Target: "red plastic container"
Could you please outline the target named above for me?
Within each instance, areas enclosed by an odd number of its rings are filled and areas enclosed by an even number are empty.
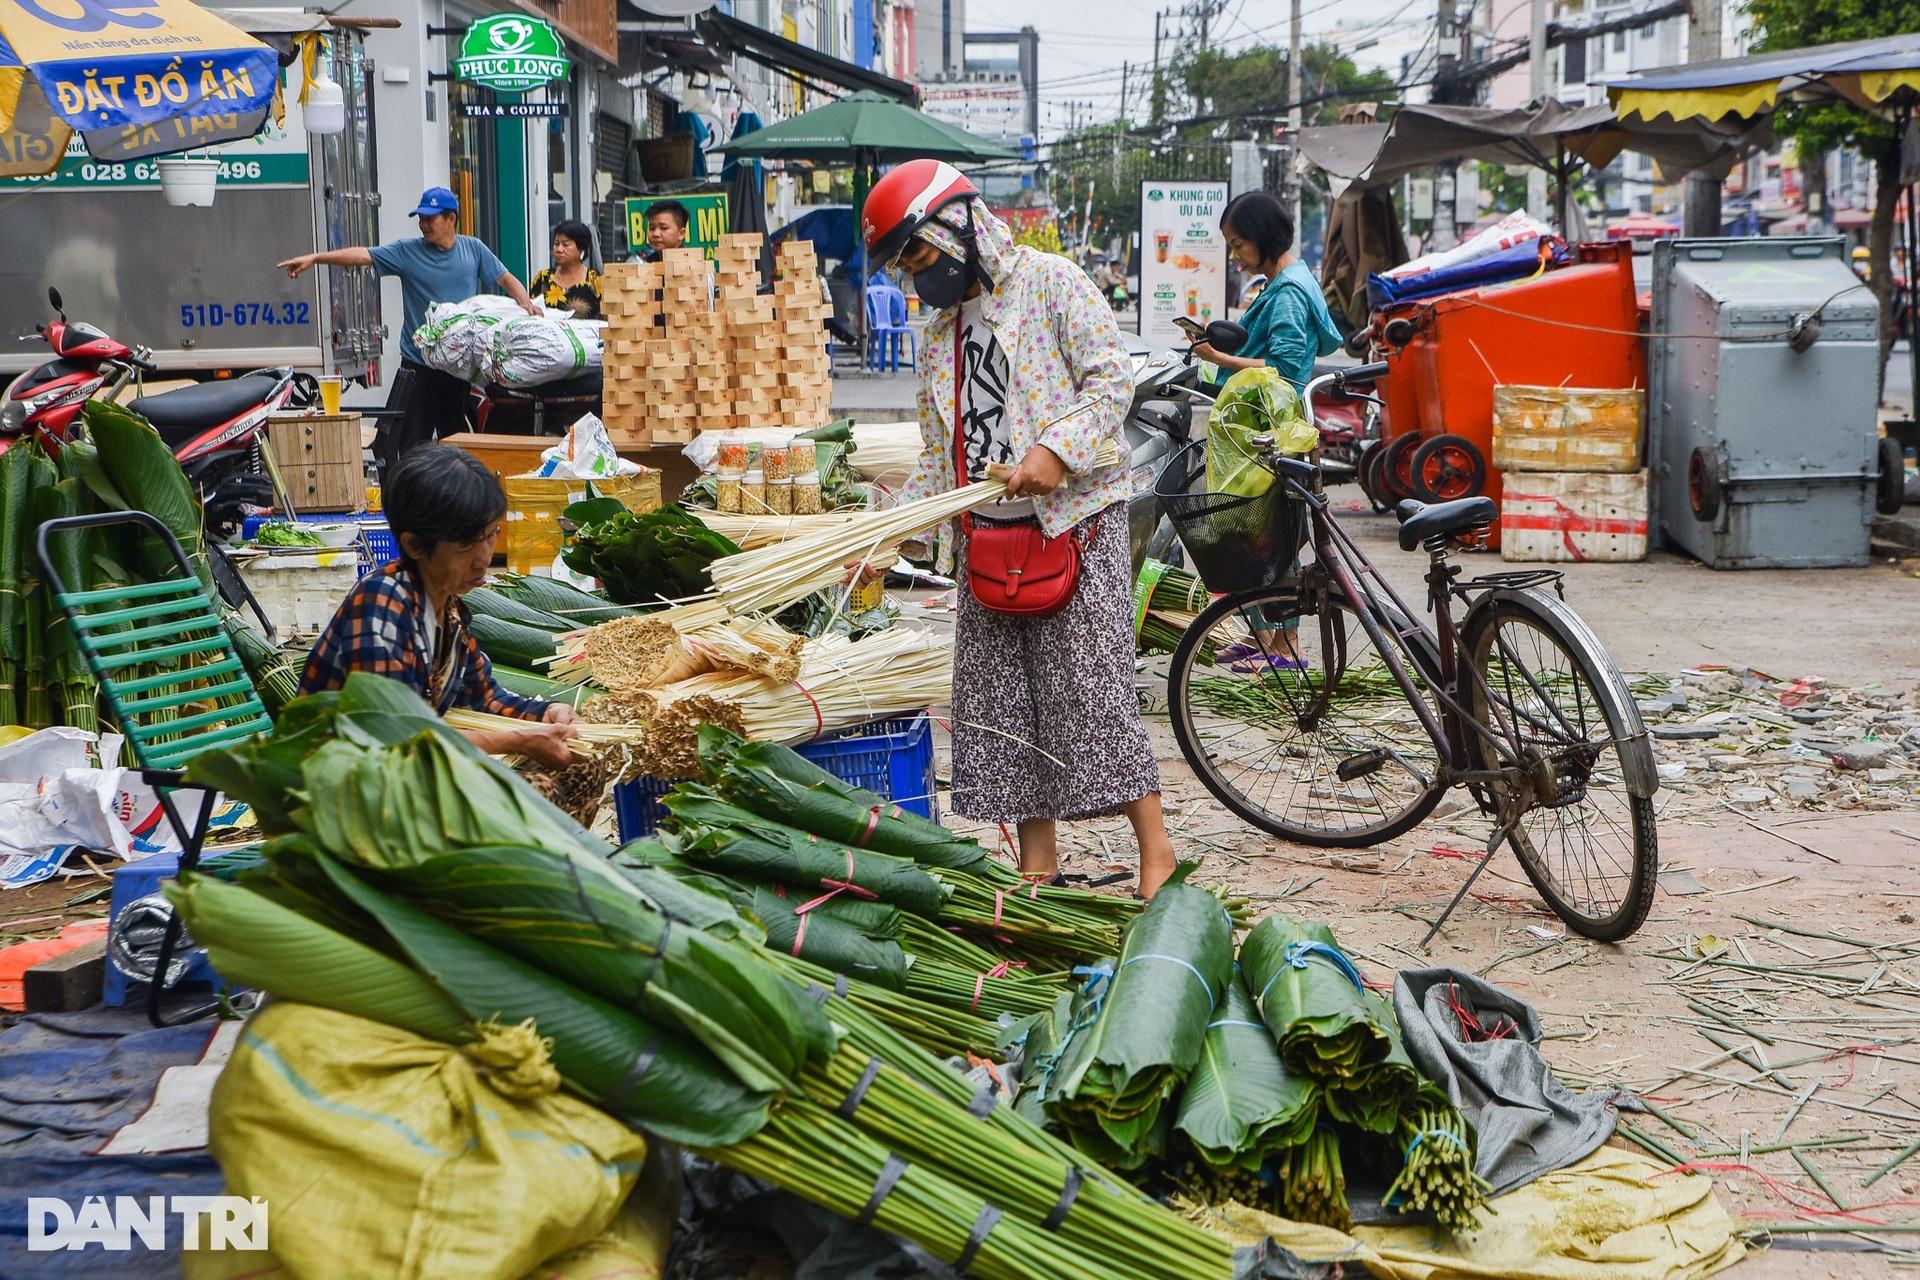
[[[1576,246],[1577,263],[1529,280],[1481,287],[1395,306],[1385,316],[1411,318],[1416,333],[1403,349],[1388,352],[1389,374],[1384,381],[1385,445],[1412,431],[1427,440],[1446,433],[1463,437],[1478,449],[1488,471],[1483,492],[1498,502],[1501,494],[1500,472],[1491,465],[1493,396],[1495,385],[1572,386],[1586,388],[1644,388],[1646,384],[1644,347],[1629,244],[1593,243]]]

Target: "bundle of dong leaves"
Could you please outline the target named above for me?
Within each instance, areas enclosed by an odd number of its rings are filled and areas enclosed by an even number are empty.
[[[769,949],[759,925],[725,896],[639,857],[617,854],[438,721],[407,688],[376,677],[355,674],[340,692],[291,702],[271,735],[198,758],[191,776],[253,806],[267,840],[260,863],[231,882],[186,872],[168,893],[223,977],[283,998],[365,1016],[483,1053],[483,1028],[532,1022],[564,1086],[618,1117],[843,1214],[914,1240],[940,1259],[988,1280],[1225,1277],[1232,1270],[1228,1246],[1131,1189],[976,1088],[901,1034],[889,1014],[918,1001],[893,992],[880,1007],[836,994],[835,975]]]
[[[739,552],[737,545],[706,527],[684,508],[671,503],[646,514],[629,511],[615,498],[593,498],[568,506],[562,517],[578,527],[562,558],[574,572],[600,579],[609,598],[619,604],[654,604],[696,596],[713,590],[707,567],[716,559]]]
[[[203,513],[192,486],[170,448],[144,420],[105,400],[94,400],[82,406],[82,433],[50,456],[36,437],[23,437],[0,455],[0,724],[38,728],[60,723],[90,731],[99,729],[103,710],[91,672],[53,596],[34,549],[35,533],[47,520],[135,509],[150,514],[176,537],[205,586],[212,586],[204,555]],[[175,575],[172,556],[162,542],[130,523],[61,532],[49,538],[48,549],[61,583],[70,591],[110,590]],[[295,693],[298,678],[279,653],[234,613],[224,623],[269,712]],[[150,719],[180,718],[173,708],[149,712]]]
[[[1163,1168],[1202,1200],[1238,1199],[1301,1220],[1347,1229],[1346,1168],[1353,1158],[1383,1175],[1389,1206],[1429,1214],[1447,1230],[1471,1229],[1488,1188],[1474,1174],[1474,1132],[1440,1090],[1421,1079],[1405,1053],[1390,1004],[1367,988],[1328,930],[1274,915],[1257,924],[1234,955],[1231,924],[1218,899],[1201,890],[1173,883],[1127,929],[1118,958],[1082,969],[1087,982],[1026,1025],[1026,1073],[1018,1108],[1030,1118],[1043,1118],[1096,1160],[1123,1170]]]

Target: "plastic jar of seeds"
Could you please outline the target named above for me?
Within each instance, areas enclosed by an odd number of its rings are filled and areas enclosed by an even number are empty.
[[[762,470],[755,468],[745,472],[740,484],[740,510],[743,515],[765,515],[768,511],[765,480]]]
[[[794,484],[790,476],[778,479],[770,479],[766,485],[767,505],[772,513],[778,515],[789,515],[793,513],[794,495]]]
[[[789,479],[792,474],[790,466],[790,449],[784,445],[764,445],[761,451],[760,464],[766,480],[770,482]]]
[[[742,477],[738,474],[730,474],[723,472],[717,477],[716,492],[716,508],[720,513],[739,514],[742,509]]]
[[[819,514],[822,508],[821,487],[815,451],[803,443],[792,448],[790,455],[793,489],[793,514]]]

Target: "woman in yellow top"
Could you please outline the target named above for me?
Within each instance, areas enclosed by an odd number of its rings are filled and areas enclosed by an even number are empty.
[[[535,275],[529,289],[534,300],[551,309],[571,309],[578,320],[602,320],[600,275],[588,265],[592,242],[591,233],[587,226],[577,220],[566,220],[554,227],[551,246],[553,265]]]

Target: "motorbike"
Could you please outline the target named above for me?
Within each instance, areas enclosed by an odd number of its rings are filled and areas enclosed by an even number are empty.
[[[1134,392],[1125,424],[1132,489],[1127,506],[1135,575],[1146,557],[1178,564],[1182,553],[1173,526],[1159,508],[1154,492],[1156,478],[1173,455],[1191,439],[1194,406],[1212,404],[1212,395],[1205,389],[1203,366],[1188,349],[1156,348],[1132,335],[1125,335],[1133,370]],[[1231,321],[1214,321],[1197,337],[1225,354],[1235,352],[1245,341],[1245,329]]]
[[[274,411],[313,404],[319,395],[316,381],[287,367],[276,367],[134,399],[124,407],[148,421],[174,453],[204,507],[208,537],[216,541],[232,535],[251,511],[277,504],[292,510],[265,441],[266,426]],[[143,377],[156,372],[150,348],[129,346],[86,322],[68,320],[59,290],[50,288],[47,296],[58,318],[20,340],[44,340],[55,357],[13,379],[0,403],[0,450],[32,431],[51,454],[73,437],[84,404],[98,397],[115,404]]]
[[[319,401],[318,381],[289,367],[276,367],[133,399],[125,408],[150,423],[176,457],[202,505],[208,559],[215,586],[229,606],[250,608],[270,641],[275,629],[220,544],[237,532],[248,514],[277,505],[290,515],[293,508],[265,437],[270,415],[286,407],[307,407]],[[92,325],[68,319],[59,290],[50,288],[47,297],[57,317],[21,341],[45,340],[55,357],[13,379],[0,402],[0,452],[32,431],[51,455],[75,436],[84,404],[98,397],[117,405],[129,387],[156,371],[150,348],[128,346]]]

